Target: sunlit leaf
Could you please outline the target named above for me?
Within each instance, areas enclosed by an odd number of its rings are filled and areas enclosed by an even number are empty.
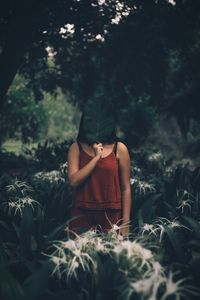
[[[87,140],[91,143],[100,142],[107,142],[109,137],[110,136],[111,136],[114,130],[115,122],[114,124],[113,108],[110,102],[105,100],[105,98],[101,98],[97,97],[99,98],[90,99],[85,106],[84,111],[83,126]]]

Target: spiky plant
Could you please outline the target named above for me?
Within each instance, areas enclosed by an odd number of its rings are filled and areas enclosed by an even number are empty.
[[[156,190],[153,184],[151,184],[145,181],[140,180],[139,178],[135,177],[136,178],[131,178],[130,182],[131,184],[132,185],[133,185],[135,190],[139,195],[143,195],[147,193],[148,192],[156,192]]]
[[[52,254],[48,255],[54,266],[52,273],[52,275],[56,273],[59,278],[65,277],[68,282],[73,277],[77,279],[79,278],[80,270],[84,272],[90,272],[94,277],[98,278],[98,264],[97,253],[108,254],[110,258],[116,262],[118,267],[118,272],[122,273],[126,280],[117,286],[113,287],[115,291],[118,290],[118,300],[128,300],[133,299],[134,295],[140,299],[147,300],[164,300],[171,296],[172,298],[177,300],[181,297],[187,299],[188,295],[197,295],[200,291],[187,282],[187,278],[181,278],[180,276],[175,280],[176,273],[171,271],[168,272],[156,259],[154,253],[145,246],[145,244],[138,240],[131,241],[129,240],[122,240],[116,235],[106,233],[98,234],[94,231],[90,230],[80,235],[77,234],[75,240],[59,241],[54,244],[55,251]],[[94,282],[98,285],[98,280]]]

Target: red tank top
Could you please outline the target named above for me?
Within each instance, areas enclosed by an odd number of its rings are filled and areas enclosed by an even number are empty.
[[[121,194],[119,177],[118,172],[118,161],[116,157],[116,152],[117,142],[115,142],[112,152],[105,157],[100,158],[95,167],[91,173],[84,182],[77,187],[73,191],[73,207],[80,207],[90,209],[103,209],[107,208],[120,209],[122,208],[121,199]],[[85,166],[93,157],[86,153],[82,148],[81,144],[78,142],[80,152],[79,161],[79,169]]]

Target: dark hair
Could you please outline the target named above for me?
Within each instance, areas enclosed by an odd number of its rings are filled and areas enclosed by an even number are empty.
[[[93,143],[87,139],[87,138],[84,126],[84,113],[83,111],[81,117],[80,121],[78,134],[76,140],[78,142],[84,142],[88,144],[88,145],[92,145]],[[110,134],[106,136],[103,140],[99,141],[100,142],[109,143],[107,144],[112,143],[116,141],[120,141],[119,137],[116,134],[116,117],[114,113],[113,116],[115,121],[112,129],[111,130]]]

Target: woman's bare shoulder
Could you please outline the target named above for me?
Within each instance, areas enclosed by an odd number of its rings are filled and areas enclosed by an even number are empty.
[[[118,141],[117,146],[117,147],[121,152],[125,152],[123,151],[127,152],[128,150],[127,146],[125,145],[126,144],[120,141]]]
[[[68,151],[71,152],[77,152],[78,154],[79,150],[79,147],[77,142],[73,142],[70,146]]]
[[[120,161],[128,159],[130,159],[130,156],[129,151],[125,143],[119,141],[118,143],[117,150],[117,156]]]

